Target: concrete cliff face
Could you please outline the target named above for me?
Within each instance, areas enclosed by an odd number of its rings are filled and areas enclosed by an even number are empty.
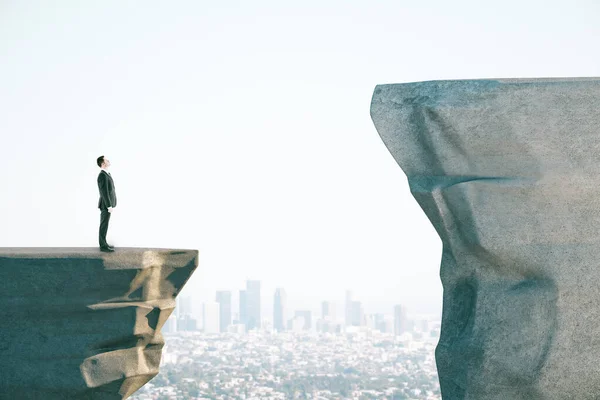
[[[600,292],[600,81],[596,79],[531,79],[527,80],[486,80],[440,81],[376,86],[371,105],[371,115],[378,132],[389,150],[407,176],[411,191],[439,234],[443,244],[440,274],[444,290],[441,336],[435,351],[443,399],[529,400],[536,399],[597,399],[600,394]]]
[[[113,253],[101,253],[97,248],[0,248],[0,399],[125,399],[157,374],[164,342],[160,330],[175,306],[175,298],[198,265],[198,252],[194,250],[119,248]]]

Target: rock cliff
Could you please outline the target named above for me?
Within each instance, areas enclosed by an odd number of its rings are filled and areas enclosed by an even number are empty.
[[[164,342],[160,330],[175,306],[175,298],[198,265],[198,250],[119,248],[113,253],[102,253],[96,248],[0,248],[0,399],[125,399],[157,374]]]
[[[443,399],[525,400],[546,399],[597,399],[600,395],[600,289],[600,95],[600,80],[593,78],[566,78],[562,79],[525,79],[438,81],[376,86],[371,105],[371,116],[382,140],[407,176],[411,192],[434,226],[443,243],[440,274],[444,290],[441,336],[435,353]]]

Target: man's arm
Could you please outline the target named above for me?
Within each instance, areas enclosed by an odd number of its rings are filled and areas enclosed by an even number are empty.
[[[112,206],[109,200],[107,179],[101,172],[98,178],[98,184],[100,195],[104,204],[108,207],[106,208],[112,208]]]

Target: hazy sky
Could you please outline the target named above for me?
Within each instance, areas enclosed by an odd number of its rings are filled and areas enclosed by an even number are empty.
[[[596,1],[503,1],[490,6],[480,1],[149,1],[53,2],[0,0],[0,123],[1,147],[0,246],[97,247],[99,219],[96,158],[104,153],[110,160],[119,203],[111,218],[107,239],[117,247],[191,248],[200,250],[200,266],[183,293],[212,301],[215,289],[240,290],[248,279],[261,279],[266,310],[276,287],[285,287],[291,307],[307,306],[317,310],[321,300],[337,301],[340,315],[345,289],[352,289],[369,311],[391,312],[391,304],[404,303],[410,310],[440,312],[442,291],[439,275],[441,241],[409,192],[406,178],[379,138],[368,113],[375,84],[444,79],[526,77],[599,76],[600,6]]]

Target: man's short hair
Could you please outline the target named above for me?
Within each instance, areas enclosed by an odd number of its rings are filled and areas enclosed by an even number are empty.
[[[97,164],[100,168],[101,167],[103,162],[104,162],[104,155],[103,155],[97,158]]]

